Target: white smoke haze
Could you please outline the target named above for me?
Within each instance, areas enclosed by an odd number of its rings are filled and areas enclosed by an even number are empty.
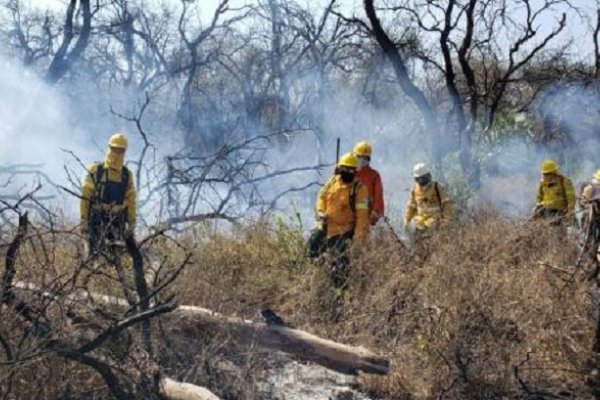
[[[142,98],[117,92],[113,93],[102,92],[99,86],[80,84],[79,89],[64,95],[59,88],[50,88],[32,72],[17,67],[17,61],[3,61],[2,92],[7,93],[2,102],[2,138],[5,145],[1,150],[3,165],[27,163],[42,164],[41,171],[58,184],[70,186],[63,167],[67,165],[82,178],[84,171],[64,149],[72,150],[86,165],[104,158],[106,140],[113,132],[124,131],[132,142],[126,158],[130,161],[138,159],[142,143],[134,125],[110,114],[110,108],[127,116],[137,115]],[[310,131],[294,133],[291,147],[280,149],[275,146],[266,150],[268,167],[264,172],[321,164],[333,164],[335,156],[335,139],[341,137],[341,154],[351,151],[354,144],[361,140],[368,140],[374,147],[372,166],[380,171],[383,180],[388,214],[399,224],[409,190],[412,183],[411,170],[414,163],[427,159],[427,137],[420,134],[420,118],[413,107],[392,90],[392,94],[382,99],[367,102],[356,87],[337,87],[332,95],[314,106],[322,108],[322,148],[316,139],[317,134]],[[173,111],[165,113],[164,99],[154,96],[142,121],[150,140],[156,147],[146,162],[161,163],[165,156],[186,147],[173,119]],[[332,166],[321,171],[301,173],[270,180],[260,186],[261,195],[267,200],[292,187],[301,187],[313,181],[325,182],[331,174]],[[314,186],[310,189],[281,198],[278,209],[287,216],[293,210],[299,211],[306,228],[311,226],[318,186]],[[532,191],[502,190],[503,196],[493,196],[493,200],[504,197],[497,205],[527,202]],[[77,199],[63,194],[45,184],[46,189],[53,192],[59,204],[65,204],[68,217],[77,218]],[[165,215],[156,214],[160,199],[153,199],[141,211],[151,224]],[[507,151],[505,155],[515,158],[531,159]]]
[[[582,184],[591,180],[595,171],[600,169],[600,105],[600,93],[596,85],[578,81],[572,82],[558,82],[545,88],[538,96],[532,107],[528,120],[516,128],[516,135],[512,135],[489,153],[489,157],[483,166],[484,172],[483,189],[479,194],[479,198],[499,207],[509,215],[522,216],[530,212],[534,205],[537,186],[540,179],[539,166],[544,159],[554,159],[560,164],[561,172],[573,180],[577,192]]]
[[[65,164],[82,176],[84,172],[71,157],[60,149],[72,150],[86,165],[104,158],[106,140],[113,132],[124,131],[131,138],[131,148],[127,156],[128,161],[137,160],[142,144],[134,125],[110,114],[110,107],[129,116],[138,112],[142,98],[115,93],[101,93],[99,88],[80,87],[76,94],[67,96],[58,89],[49,87],[32,72],[18,67],[16,62],[3,60],[0,88],[4,94],[0,102],[1,134],[3,145],[0,150],[2,165],[23,164],[42,164],[41,171],[58,184],[69,186],[64,169]],[[375,105],[367,102],[354,87],[338,87],[334,95],[314,106],[322,108],[322,148],[316,139],[317,134],[310,131],[293,133],[293,144],[283,150],[274,146],[266,151],[270,171],[335,162],[335,138],[341,137],[341,153],[349,152],[357,141],[366,140],[372,143],[374,150],[372,164],[382,175],[388,212],[395,224],[399,225],[412,179],[411,174],[412,164],[427,159],[427,138],[420,135],[420,118],[411,105],[397,95]],[[552,150],[536,143],[525,138],[513,138],[498,146],[484,166],[483,188],[477,197],[502,209],[510,215],[525,215],[533,205],[539,175],[537,166],[545,158],[559,155],[561,148]],[[590,125],[590,104],[600,104],[600,97],[593,89],[552,89],[551,98],[540,106],[542,114],[561,120],[573,137],[567,148],[582,157],[571,162],[575,169],[564,169],[578,183],[589,179],[598,166],[595,155],[600,148],[598,136]],[[143,120],[145,129],[156,149],[146,161],[161,163],[165,156],[186,147],[170,112],[165,112],[163,98],[153,98]],[[289,188],[303,186],[313,181],[323,182],[330,176],[332,168],[325,168],[320,172],[305,172],[270,180],[261,185],[261,195],[268,199]],[[299,211],[306,228],[311,226],[318,186],[292,194],[279,200],[278,209],[285,215],[291,215],[293,210]],[[45,189],[55,195],[59,204],[66,204],[67,215],[76,218],[78,199],[62,194],[44,182]],[[151,224],[163,216],[156,214],[157,205],[151,201],[142,212]],[[28,181],[20,178],[11,189],[34,183]],[[85,106],[74,101],[89,98]],[[565,117],[564,108],[569,110]]]
[[[2,197],[11,198],[25,194],[41,183],[43,188],[36,194],[42,197],[54,197],[48,203],[51,208],[60,208],[66,217],[75,220],[78,216],[78,199],[57,187],[62,185],[77,193],[78,189],[70,179],[74,178],[77,185],[85,173],[84,167],[104,159],[107,139],[115,132],[127,133],[132,147],[127,156],[130,162],[139,158],[142,142],[133,123],[125,121],[109,112],[111,107],[128,117],[136,114],[141,100],[132,96],[125,97],[122,93],[107,93],[93,83],[66,88],[62,86],[51,87],[33,71],[20,65],[19,61],[2,58],[0,62],[0,137],[2,144],[0,148],[0,166],[5,167],[17,166],[19,171],[38,171],[42,173],[17,174],[11,177],[11,183],[0,191]],[[181,139],[174,134],[166,135],[156,138],[149,129],[149,138],[156,147],[167,152],[181,146]],[[154,112],[151,105],[144,121],[149,124]],[[154,117],[155,121],[164,121],[168,123],[169,119]],[[147,156],[149,160],[156,152],[151,150]],[[12,173],[7,172],[2,179],[6,180]],[[70,178],[65,169],[70,170],[73,174]]]
[[[66,183],[63,177],[63,164],[68,160],[60,148],[69,148],[75,150],[83,157],[89,157],[90,153],[85,131],[72,125],[69,120],[69,106],[55,89],[48,86],[33,72],[19,66],[17,62],[5,59],[0,59],[0,116],[0,139],[2,143],[0,147],[0,160],[3,167],[20,164],[40,165],[39,169],[56,182]],[[3,190],[4,194],[16,194],[6,193],[7,189],[24,186],[23,190],[32,189],[32,175],[15,177],[14,184]],[[43,182],[45,189],[52,190],[48,182]]]
[[[423,131],[422,118],[415,108],[402,94],[386,60],[376,54],[369,59],[361,55],[355,63],[373,64],[363,76],[354,65],[345,66],[350,72],[330,73],[326,82],[321,79],[320,71],[304,69],[285,71],[293,87],[290,108],[297,113],[289,143],[283,146],[274,142],[261,150],[266,164],[255,172],[259,176],[279,170],[334,163],[336,138],[341,137],[341,153],[349,152],[357,141],[368,140],[374,147],[372,166],[382,174],[388,213],[395,225],[399,226],[409,190],[413,183],[410,171],[416,162],[428,161],[429,142],[428,133]],[[111,83],[110,70],[100,75],[87,63],[79,63],[69,79],[51,88],[41,79],[39,71],[23,67],[16,58],[6,57],[1,63],[0,136],[4,145],[0,147],[1,165],[28,163],[43,164],[41,170],[59,184],[70,186],[64,168],[65,164],[81,179],[85,171],[63,149],[69,149],[87,165],[103,159],[108,137],[116,131],[128,134],[131,145],[127,155],[128,164],[133,170],[144,144],[135,125],[111,113],[111,109],[128,117],[137,116],[146,96],[134,87],[128,88]],[[522,216],[532,208],[539,178],[538,165],[544,158],[556,156],[576,183],[588,180],[595,169],[600,167],[596,161],[600,145],[595,123],[599,118],[590,118],[589,108],[600,101],[596,89],[555,85],[539,96],[545,100],[536,104],[540,114],[557,121],[570,133],[568,142],[543,141],[534,135],[532,127],[515,124],[520,131],[486,151],[482,178],[483,189],[471,200],[489,202],[510,215]],[[191,145],[195,139],[185,135],[177,121],[178,106],[181,101],[182,80],[167,80],[149,91],[150,101],[142,121],[143,128],[153,146],[147,156],[146,166],[156,165],[149,182],[147,174],[142,174],[140,197],[144,200],[140,213],[150,225],[166,218],[165,193],[158,191],[148,198],[149,191],[165,177],[165,157],[176,153],[196,151],[210,153],[217,149],[192,149]],[[241,140],[246,133],[240,128],[237,113],[243,105],[240,91],[218,63],[205,67],[197,81],[203,95],[195,99],[195,114],[204,120],[196,136],[231,144]],[[268,203],[286,189],[303,187],[315,181],[324,182],[331,175],[332,167],[325,167],[321,171],[299,172],[265,181],[258,185],[259,192],[247,197],[241,195],[230,206],[232,211],[245,201],[256,201],[259,197]],[[278,199],[276,209],[287,217],[298,210],[307,229],[311,227],[318,186],[314,186]],[[51,191],[70,217],[77,219],[77,199],[46,185],[44,191]],[[447,139],[445,170],[456,169],[456,145]],[[264,44],[254,21],[241,29],[256,32],[256,49]],[[19,177],[19,181],[0,192],[6,195],[21,187],[25,178]],[[319,98],[317,89],[326,83],[328,88],[326,96]],[[219,189],[206,201],[215,201],[225,193]],[[564,150],[576,157],[570,160],[559,159]],[[210,205],[201,205],[197,211],[210,211]],[[179,194],[183,199],[190,194],[182,188]],[[210,103],[214,98],[222,102],[216,105]],[[260,78],[254,77],[256,85],[262,84]]]

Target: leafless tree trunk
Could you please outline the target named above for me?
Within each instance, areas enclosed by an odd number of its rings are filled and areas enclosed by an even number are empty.
[[[436,115],[431,105],[423,92],[414,83],[409,75],[403,58],[399,50],[384,30],[378,17],[375,9],[373,0],[363,0],[364,8],[371,25],[372,32],[387,59],[390,61],[402,90],[413,102],[421,114],[423,118],[426,130],[430,136],[431,150],[432,158],[436,167],[441,168],[442,158],[443,157],[442,150],[439,146],[440,142],[439,123]]]
[[[77,33],[74,26],[75,20],[75,13],[77,5],[77,0],[70,0],[66,14],[63,35],[63,40],[59,48],[55,54],[49,67],[46,73],[46,80],[51,83],[55,83],[68,73],[74,63],[80,58],[87,46],[90,38],[92,14],[90,0],[79,0],[79,6],[78,13],[81,12],[82,18],[82,25]],[[76,43],[69,52],[70,45],[76,35],[78,37]]]
[[[597,78],[600,77],[600,47],[599,43],[600,37],[600,5],[598,5],[596,15],[596,21],[593,33],[594,53],[594,60],[595,72],[594,76]]]

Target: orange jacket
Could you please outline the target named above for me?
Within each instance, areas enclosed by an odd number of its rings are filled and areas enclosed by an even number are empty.
[[[361,183],[366,186],[369,194],[370,218],[372,224],[375,224],[379,219],[385,215],[385,211],[382,182],[380,174],[368,165],[357,171],[356,176]]]
[[[335,174],[322,188],[319,193],[317,203],[317,213],[326,215],[327,237],[329,238],[343,234],[354,230],[354,239],[361,241],[367,237],[369,226],[369,219],[368,192],[366,187],[359,182],[356,190],[355,205],[355,211],[352,211],[350,203],[350,194],[354,183],[347,184],[343,182],[339,176]]]

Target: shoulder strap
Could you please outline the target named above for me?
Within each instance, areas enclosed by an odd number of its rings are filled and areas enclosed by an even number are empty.
[[[353,213],[356,211],[356,198],[358,190],[361,184],[359,181],[355,181],[351,187],[349,199],[350,207]]]
[[[562,175],[560,175],[560,181],[562,193],[566,203],[568,203],[568,199],[565,186],[565,180],[566,178]]]
[[[434,181],[434,184],[436,195],[438,199],[438,203],[440,211],[441,212],[443,218],[443,206],[438,183],[437,181]]]
[[[100,201],[104,195],[104,185],[102,181],[106,172],[106,169],[103,162],[96,162],[96,170],[93,178],[94,180],[94,193],[92,197],[96,201]],[[123,166],[121,174],[121,181],[119,184],[123,189],[123,193],[125,193],[127,189],[129,182],[130,176],[130,172],[127,167]]]
[[[125,186],[125,190],[127,189],[129,181],[130,175],[130,173],[127,167],[125,166],[122,167],[122,172],[121,183]]]
[[[92,177],[93,182],[94,186],[93,191],[89,199],[91,203],[96,203],[100,201],[101,194],[103,189],[101,183],[105,170],[102,162],[97,162],[93,164],[96,168],[96,169]]]
[[[361,185],[360,181],[356,180],[354,181],[350,190],[349,200],[350,206],[353,216],[352,228],[352,232],[354,232],[356,227],[356,201],[357,193]]]
[[[98,162],[94,165],[96,165],[96,169],[94,177],[94,184],[96,185],[100,182],[103,177],[105,170],[102,162]]]

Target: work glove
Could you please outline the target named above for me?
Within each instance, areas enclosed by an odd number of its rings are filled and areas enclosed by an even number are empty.
[[[79,226],[79,230],[82,235],[87,235],[89,232],[89,222],[86,220],[81,220]]]

